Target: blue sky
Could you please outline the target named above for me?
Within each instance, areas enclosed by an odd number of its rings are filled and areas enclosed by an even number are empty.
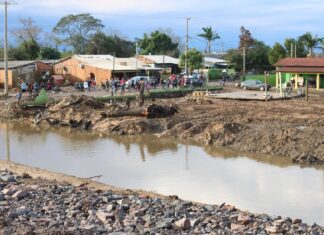
[[[269,45],[273,45],[276,42],[283,42],[286,37],[297,37],[307,31],[319,36],[324,36],[323,30],[324,20],[324,0],[223,0],[107,0],[15,0],[16,4],[9,7],[9,30],[19,27],[19,18],[32,17],[37,24],[42,27],[45,32],[50,32],[61,17],[68,14],[90,13],[95,17],[101,19],[106,27],[106,32],[117,32],[132,40],[136,37],[141,38],[143,34],[161,28],[172,30],[177,35],[184,39],[185,35],[185,17],[191,17],[189,25],[190,47],[195,47],[201,50],[206,49],[206,42],[197,36],[203,27],[210,26],[218,32],[222,39],[213,43],[213,51],[220,51],[222,41],[225,49],[236,48],[238,44],[239,27],[243,25],[250,30],[253,36]],[[0,33],[3,34],[3,24],[0,24]],[[9,35],[9,41],[13,42],[12,35]],[[0,15],[3,19],[3,9]]]

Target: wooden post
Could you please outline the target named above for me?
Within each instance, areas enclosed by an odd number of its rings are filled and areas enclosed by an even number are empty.
[[[280,84],[279,82],[280,88],[280,97],[283,98],[282,85],[282,74],[283,73],[279,72],[279,76]]]
[[[308,87],[309,89],[308,82],[308,78],[304,79],[306,80],[306,95],[305,98],[307,102],[308,100],[308,96],[309,92]]]
[[[279,88],[279,74],[280,73],[276,72],[276,88]]]
[[[298,75],[296,72],[295,77],[295,89],[298,89]]]
[[[316,89],[319,90],[320,88],[320,75],[318,72],[317,76],[316,85]]]

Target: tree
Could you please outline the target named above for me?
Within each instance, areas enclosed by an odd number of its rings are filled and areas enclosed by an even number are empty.
[[[252,70],[252,69],[256,70],[260,72],[267,70],[267,71],[272,69],[272,67],[269,61],[268,56],[270,49],[270,47],[266,45],[261,41],[256,40],[254,39],[252,44],[250,44],[249,49],[246,54],[246,69],[248,70]],[[243,57],[241,51],[242,50],[233,49],[229,50],[225,58],[236,66],[235,69],[238,70],[242,70],[243,68]]]
[[[308,52],[311,56],[314,54],[314,49],[319,48],[320,48],[319,45],[323,42],[323,38],[318,38],[317,35],[313,37],[314,36],[310,33],[308,32],[301,36],[300,35],[300,39],[304,44]]]
[[[51,47],[42,47],[40,50],[38,58],[41,59],[59,59],[61,57],[61,53],[56,49]]]
[[[30,17],[28,18],[23,18],[19,19],[19,21],[22,25],[22,28],[20,28],[12,30],[12,34],[21,42],[31,41],[34,43],[38,43],[39,38],[42,31],[42,29],[38,26],[34,24],[35,22]]]
[[[191,74],[194,69],[198,69],[202,67],[203,57],[202,53],[198,51],[195,49],[189,49],[187,54],[186,53],[182,54],[180,58],[180,66],[183,67],[185,66],[185,62],[186,56],[187,55],[188,65]]]
[[[295,47],[296,49],[296,57],[305,57],[307,56],[307,52],[304,45],[303,41],[299,38],[297,40],[292,38],[286,38],[284,44],[285,48],[287,52],[287,56],[290,56],[295,57]]]
[[[271,64],[274,64],[281,59],[286,57],[287,56],[287,52],[283,46],[279,43],[275,43],[275,45],[270,49],[268,57]]]
[[[198,36],[203,38],[207,40],[208,55],[209,54],[211,53],[211,42],[215,40],[220,38],[220,37],[217,32],[213,31],[211,27],[204,27],[202,28],[203,32],[204,33],[198,34]]]
[[[153,54],[157,55],[162,54],[172,56],[178,56],[179,52],[177,43],[173,43],[171,38],[166,34],[158,31],[154,31],[149,35],[145,33],[142,40],[141,38],[139,41],[139,46],[142,50],[142,54]]]
[[[254,39],[251,34],[249,30],[245,29],[244,26],[241,26],[240,30],[239,41],[240,39],[239,44],[239,49],[242,49],[243,47],[248,48],[254,44]]]
[[[85,14],[71,15],[63,16],[54,28],[52,32],[62,35],[63,37],[62,41],[68,45],[72,46],[76,53],[84,54],[86,51],[87,44],[92,33],[99,31],[104,27],[101,22],[101,20],[95,18],[87,13],[83,13]]]
[[[102,32],[97,32],[91,36],[87,45],[86,53],[93,54],[114,54],[118,57],[129,57],[135,54],[135,46],[134,42],[129,41],[120,37],[116,35],[109,36]]]

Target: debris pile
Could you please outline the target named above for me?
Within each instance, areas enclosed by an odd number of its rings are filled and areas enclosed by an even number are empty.
[[[65,109],[70,108],[74,108],[74,110],[79,112],[86,111],[90,109],[99,109],[104,108],[105,104],[102,103],[98,101],[93,97],[82,95],[81,96],[75,95],[70,95],[72,96],[62,99],[59,103],[55,104],[47,109],[51,112],[60,112]]]
[[[153,104],[151,105],[149,105],[144,112],[145,112],[145,116],[148,118],[162,118],[170,116],[172,116],[176,113],[178,112],[178,108],[176,105],[172,104],[168,106],[165,106]]]

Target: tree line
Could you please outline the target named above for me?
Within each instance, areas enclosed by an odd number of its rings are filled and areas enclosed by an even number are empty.
[[[11,44],[8,53],[10,60],[56,59],[62,58],[74,54],[110,54],[120,57],[127,57],[134,56],[137,52],[141,54],[162,54],[177,57],[181,54],[180,63],[183,67],[186,57],[188,60],[188,65],[190,70],[201,67],[203,55],[200,51],[192,48],[185,55],[183,43],[180,38],[172,33],[172,31],[163,29],[159,29],[149,33],[144,33],[142,38],[132,41],[114,33],[108,33],[104,32],[104,26],[101,20],[94,17],[89,13],[75,15],[71,14],[62,17],[57,23],[50,33],[44,33],[40,27],[30,18],[20,19],[21,27],[11,30],[12,34],[19,43],[15,46]],[[306,33],[297,38],[287,38],[282,45],[277,42],[272,48],[263,42],[254,38],[249,30],[242,26],[240,29],[238,48],[230,49],[223,58],[234,64],[237,71],[242,71],[243,67],[243,47],[245,52],[246,70],[254,69],[261,71],[273,69],[272,65],[280,59],[291,56],[304,57],[308,55],[314,55],[314,50],[323,46],[323,39],[313,35],[310,33]],[[212,41],[216,40],[220,38],[219,34],[210,27],[202,27],[202,33],[196,35],[206,40],[206,55],[211,54]],[[3,49],[0,49],[0,55],[3,59]]]

